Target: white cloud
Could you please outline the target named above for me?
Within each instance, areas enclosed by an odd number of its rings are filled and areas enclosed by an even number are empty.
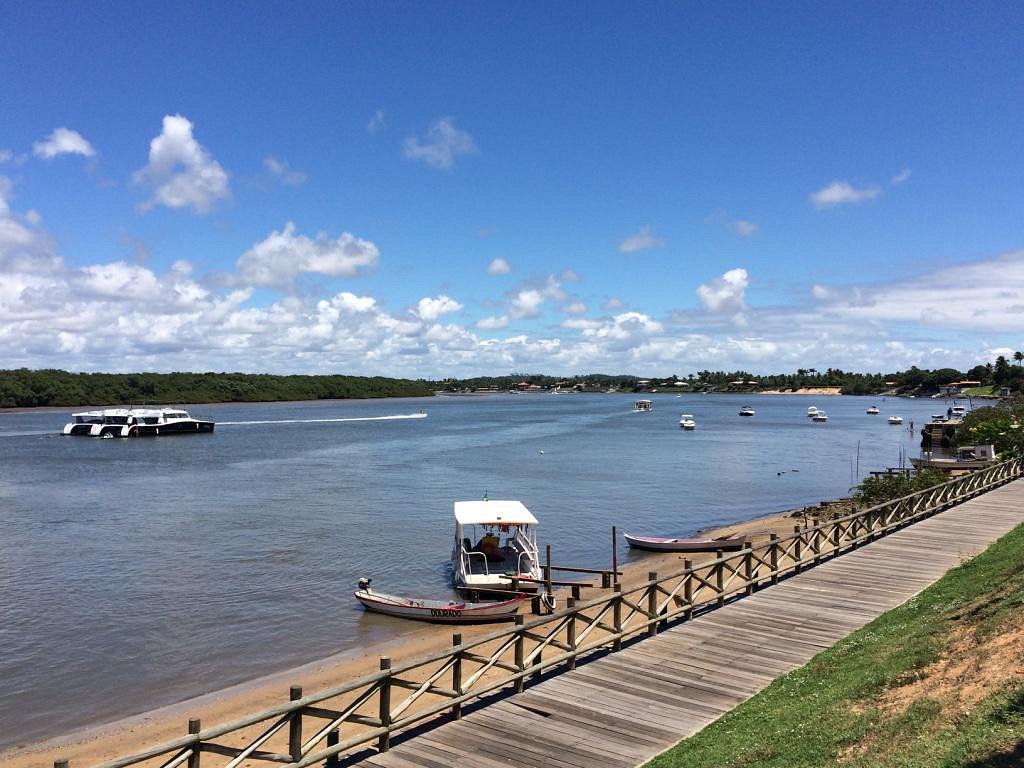
[[[906,181],[911,177],[912,173],[910,168],[903,168],[899,173],[892,178],[890,183],[893,185],[897,185],[901,184]]]
[[[612,311],[624,308],[626,304],[616,297],[609,297],[601,306],[602,311]]]
[[[161,134],[151,141],[148,164],[134,174],[133,181],[152,187],[153,196],[139,206],[142,211],[148,210],[158,204],[173,208],[192,208],[196,213],[203,214],[210,212],[218,201],[230,197],[229,175],[193,137],[193,124],[182,115],[164,116]]]
[[[287,287],[299,273],[316,273],[334,277],[353,277],[374,266],[379,258],[379,251],[372,242],[358,238],[347,232],[334,240],[320,232],[314,240],[304,235],[296,235],[294,222],[288,222],[282,232],[275,231],[241,255],[236,264],[239,277],[246,284],[260,286]]]
[[[493,316],[481,319],[476,323],[476,327],[483,330],[496,330],[506,328],[509,324],[510,320],[508,315],[503,315],[501,316]]]
[[[561,301],[565,299],[565,294],[558,280],[553,276],[549,276],[543,285],[521,288],[513,293],[510,302],[510,309],[509,313],[513,319],[533,318],[539,316],[541,305],[550,300]]]
[[[44,140],[33,143],[33,151],[36,156],[49,159],[62,154],[77,154],[87,157],[94,157],[96,152],[90,143],[76,131],[63,127],[58,127]]]
[[[618,247],[619,253],[630,253],[664,247],[666,241],[652,234],[650,227],[645,226],[619,243]]]
[[[846,204],[855,204],[878,197],[882,190],[876,185],[860,188],[856,188],[846,181],[836,180],[825,187],[811,194],[810,199],[814,206],[819,209],[824,209]]]
[[[737,268],[728,271],[721,276],[697,287],[697,295],[701,303],[709,312],[716,313],[737,312],[745,309],[745,291],[748,285],[748,275],[745,269]]]
[[[433,322],[443,315],[461,310],[463,305],[452,299],[446,295],[442,294],[435,298],[425,297],[419,301],[415,310],[415,314],[421,319],[427,322]]]
[[[0,149],[0,163],[9,162],[13,157],[13,152],[9,149]]]
[[[385,113],[383,109],[377,109],[369,121],[366,130],[372,135],[378,133],[386,127]]]
[[[564,307],[562,310],[568,314],[585,314],[588,310],[587,306],[585,303],[577,301],[570,304]]]
[[[273,156],[269,156],[263,159],[264,167],[283,184],[295,187],[302,186],[308,179],[308,175],[303,172],[292,170],[287,163]]]
[[[736,233],[743,237],[750,237],[758,233],[759,229],[758,225],[750,221],[742,219],[737,219],[732,222],[731,226]]]
[[[422,143],[418,137],[408,136],[403,143],[403,153],[409,159],[420,160],[432,167],[442,170],[452,170],[456,156],[478,154],[479,151],[471,135],[455,126],[453,117],[442,117],[435,121],[428,130],[426,139]]]
[[[509,274],[512,270],[511,265],[503,258],[498,257],[492,260],[487,268],[487,273],[491,275],[500,275]]]

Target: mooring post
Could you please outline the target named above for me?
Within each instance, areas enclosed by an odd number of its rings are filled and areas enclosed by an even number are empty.
[[[453,689],[457,696],[462,694],[462,651],[456,651],[454,657],[453,668]],[[452,709],[453,718],[457,720],[461,718],[462,712],[462,705],[459,703],[455,703]],[[461,633],[454,633],[452,637],[452,644],[455,649],[462,644],[462,637]]]
[[[297,762],[301,759],[302,745],[302,713],[301,709],[295,709],[290,716],[289,729],[289,753],[292,760]],[[295,701],[302,698],[302,687],[293,685],[289,691],[289,701]]]
[[[571,586],[571,595],[574,600],[579,600],[581,595],[581,590],[579,584],[575,584]]]
[[[340,740],[340,736],[339,729],[336,728],[327,733],[327,748],[337,746]],[[325,760],[325,768],[339,768],[340,764],[340,759],[338,754],[332,754]]]
[[[389,657],[380,657],[380,671],[385,673],[380,682],[379,695],[379,717],[382,727],[390,728],[391,720],[390,712],[391,684],[391,661]],[[378,752],[387,752],[390,746],[390,729],[378,737]]]
[[[658,628],[657,601],[657,584],[653,583],[657,580],[658,576],[657,572],[648,572],[648,579],[651,583],[648,588],[647,601],[647,610],[649,615],[648,636],[653,637],[657,634]]]
[[[553,602],[552,579],[551,552],[551,545],[546,543],[545,587],[546,593],[545,603],[550,612],[553,612],[554,600]]]
[[[517,614],[515,618],[516,636],[514,647],[514,663],[517,671],[521,673],[525,670],[524,655],[524,638],[523,631],[524,617]],[[515,689],[517,693],[521,693],[524,689],[525,681],[525,676],[519,676],[515,682]]]
[[[566,642],[570,649],[575,651],[576,647],[576,616],[574,611],[576,603],[576,597],[571,597],[567,599],[567,608],[574,613],[570,615],[567,628]],[[572,655],[569,659],[567,665],[570,670],[575,669],[576,665],[576,656]]]
[[[617,583],[613,585],[614,594],[613,599],[613,624],[616,635],[613,641],[613,651],[620,651],[622,643],[621,639],[622,623],[621,619],[622,597],[622,585]]]
[[[614,585],[618,584],[617,553],[617,527],[612,525],[612,584]]]
[[[197,738],[191,747],[192,752],[188,759],[187,768],[200,768],[201,743]],[[201,729],[201,722],[199,718],[192,718],[188,720],[188,735],[198,735]]]
[[[778,535],[775,533],[770,533],[770,539],[769,550],[771,574],[771,584],[778,584]]]
[[[684,570],[686,571],[683,588],[684,592],[684,600],[687,607],[683,617],[687,620],[692,619],[693,613],[693,580],[692,576],[693,562],[691,559],[684,559]]]

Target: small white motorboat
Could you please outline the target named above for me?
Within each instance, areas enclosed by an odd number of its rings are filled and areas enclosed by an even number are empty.
[[[530,597],[526,594],[515,596],[510,599],[497,602],[470,602],[407,598],[373,591],[370,587],[371,578],[360,578],[359,589],[352,595],[368,610],[410,619],[442,623],[465,624],[513,620],[522,603]]]
[[[876,415],[880,413],[880,410],[875,406],[870,406],[866,411],[867,414]]]
[[[826,412],[819,410],[811,417],[813,422],[828,422],[828,417]]]
[[[887,418],[890,425],[900,425],[904,422],[901,416],[891,416]]]
[[[634,403],[634,412],[651,412],[653,409],[653,404],[651,400],[643,399],[644,400],[639,400]]]
[[[535,591],[541,575],[537,535],[538,520],[521,502],[513,500],[488,500],[486,496],[482,501],[460,501],[454,503],[456,525],[452,561],[455,588],[461,592],[485,594],[489,592],[505,593],[512,590],[513,579],[530,579],[516,583],[518,591]]]
[[[691,414],[682,414],[680,418],[680,427],[685,430],[690,431],[694,431],[696,426],[694,418]]]
[[[756,412],[752,407],[748,406],[743,406],[739,411],[739,416],[754,416]]]
[[[622,533],[631,548],[649,551],[690,552],[724,550],[731,551],[741,549],[747,540],[747,535],[732,535],[715,538],[668,538],[633,536],[627,533]]]
[[[807,416],[812,419],[818,412],[817,407],[812,405],[807,408]]]

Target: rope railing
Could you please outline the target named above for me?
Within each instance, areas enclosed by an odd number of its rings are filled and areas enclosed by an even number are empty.
[[[586,600],[568,599],[566,608],[533,619],[517,615],[515,625],[465,642],[455,633],[452,648],[393,667],[390,659],[382,656],[377,673],[305,696],[297,685],[291,688],[289,702],[204,730],[197,719],[189,720],[188,735],[93,768],[180,768],[234,768],[244,761],[260,761],[300,768],[317,765],[337,766],[341,755],[373,749],[388,751],[391,735],[442,715],[459,719],[464,705],[503,690],[523,691],[528,678],[554,668],[573,669],[580,658],[599,651],[618,651],[626,640],[653,635],[669,624],[680,622],[771,585],[785,578],[1022,476],[1024,459],[1013,459],[918,492],[824,522],[814,518],[808,527],[795,526],[792,535],[771,534],[768,542],[731,552],[717,551],[713,559],[696,564],[684,559],[684,569],[663,576],[651,571],[646,581],[627,588],[615,583],[612,593]],[[67,760],[57,760],[54,768],[70,768]]]

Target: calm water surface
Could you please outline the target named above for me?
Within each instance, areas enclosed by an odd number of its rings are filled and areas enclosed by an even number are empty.
[[[610,563],[610,525],[648,535],[686,535],[708,527],[846,495],[854,483],[858,444],[860,473],[898,464],[904,451],[917,456],[919,438],[907,428],[913,418],[918,432],[930,414],[946,408],[934,401],[844,397],[653,395],[653,413],[632,414],[632,397],[623,395],[529,395],[193,407],[192,414],[219,422],[213,435],[127,440],[58,437],[67,413],[0,413],[0,746],[59,733],[66,729],[149,709],[393,636],[404,627],[400,620],[364,614],[350,595],[359,576],[371,575],[380,589],[431,597],[449,594],[453,501],[480,497],[520,499],[540,518],[540,543],[552,543],[555,563],[603,567]],[[414,413],[424,409],[427,419],[230,424],[236,422],[369,418]],[[810,403],[829,410],[829,423],[813,423],[804,415]],[[678,426],[680,412],[695,414],[697,432],[683,432]],[[748,400],[758,414],[740,419],[736,411]],[[886,415],[902,414],[904,427],[889,427]],[[873,402],[883,410],[880,416],[864,415]]]

